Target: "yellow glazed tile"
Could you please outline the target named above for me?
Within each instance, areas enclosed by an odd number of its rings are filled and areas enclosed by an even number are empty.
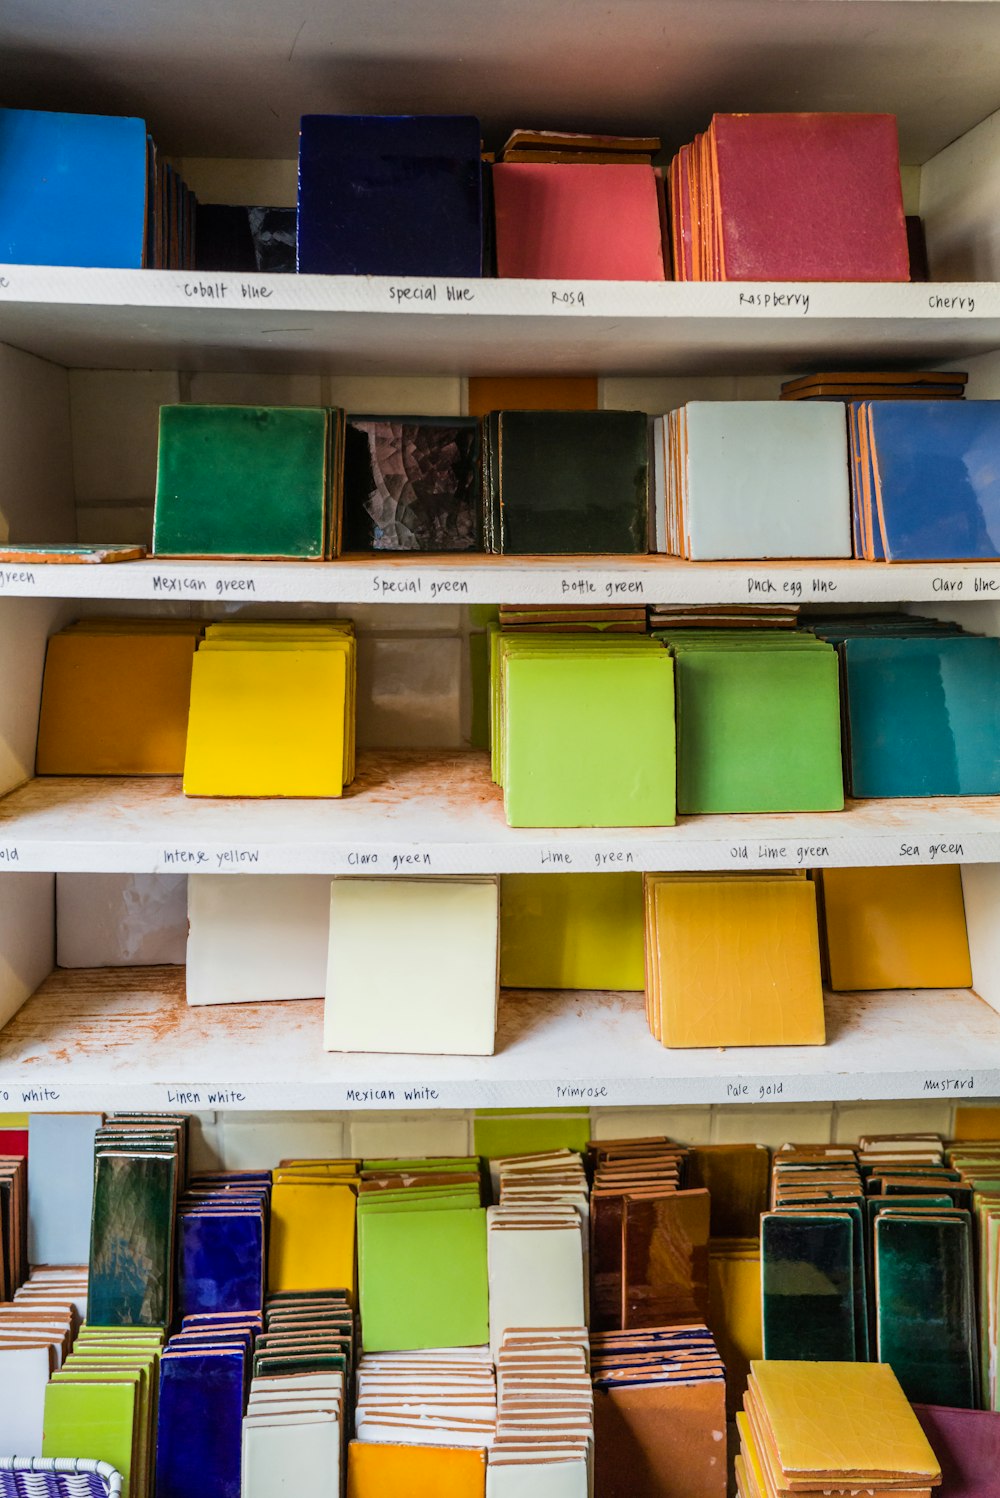
[[[486,1478],[486,1450],[352,1441],[348,1454],[347,1498],[484,1498]]]
[[[915,1479],[934,1477],[940,1474],[940,1466],[891,1368],[883,1364],[753,1361],[751,1370],[783,1473],[793,1481],[837,1475],[854,1478]]]
[[[642,874],[613,872],[586,874],[515,874],[503,876],[501,886],[501,985],[509,988],[642,990],[644,980]]]
[[[346,1289],[353,1296],[355,1280],[355,1233],[356,1197],[350,1186],[315,1182],[278,1183],[272,1191],[269,1266],[269,1287],[270,1291],[333,1288]]]
[[[651,919],[648,937],[653,947],[647,966],[654,971],[653,1002],[660,1008],[660,1039],[669,1047],[824,1044],[825,1033],[815,889],[807,880],[741,876],[726,878],[650,876],[646,886]]]
[[[821,884],[830,987],[836,991],[969,987],[972,977],[960,867],[951,865],[895,868],[830,869],[822,871]]]
[[[344,721],[346,666],[343,654],[318,650],[198,651],[194,662],[187,752],[184,768],[184,790],[187,795],[236,796],[340,797],[343,790],[345,763]]]

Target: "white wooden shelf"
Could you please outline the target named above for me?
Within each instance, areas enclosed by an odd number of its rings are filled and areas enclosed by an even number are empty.
[[[387,555],[342,558],[332,563],[189,561],[155,559],[127,563],[54,565],[0,564],[0,596],[204,603],[258,602],[335,604],[404,603],[664,604],[941,602],[986,600],[1000,595],[1000,563],[885,564],[854,561],[699,563],[663,557],[582,557],[534,558],[470,556],[431,557]]]
[[[278,1109],[289,1110],[375,1108],[396,1109],[815,1101],[1000,1095],[1000,1016],[971,991],[895,992],[826,996],[828,1044],[821,1047],[769,1047],[720,1050],[667,1050],[648,1034],[641,993],[505,991],[501,996],[497,1049],[493,1057],[432,1057],[325,1053],[322,1047],[322,1000],[187,1008],[181,968],[66,970],[53,973],[0,1033],[0,1103],[47,1111],[97,1108]]]
[[[0,265],[0,341],[71,367],[130,369],[309,371],[475,375],[481,373],[700,374],[808,370],[858,364],[931,363],[967,358],[1000,348],[1000,283],[882,284],[710,284],[461,280],[132,271]]]
[[[379,874],[594,871],[600,869],[688,870],[1000,862],[1000,798],[952,798],[853,802],[842,812],[684,817],[676,827],[647,829],[512,829],[505,824],[501,791],[490,783],[487,756],[476,752],[379,751],[361,755],[357,780],[343,800],[184,798],[178,778],[48,777],[33,779],[0,800],[0,869],[28,871],[184,872]]]

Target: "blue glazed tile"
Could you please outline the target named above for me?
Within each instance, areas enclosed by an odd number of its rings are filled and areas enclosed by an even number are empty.
[[[477,277],[481,274],[483,250],[480,122],[471,116],[378,116],[310,115],[302,117],[300,134],[297,237],[297,268],[303,273]]]
[[[241,1350],[172,1355],[169,1351],[162,1357],[157,1432],[156,1467],[156,1498],[241,1498],[241,1434],[244,1405],[245,1353]]]
[[[869,410],[889,561],[1000,559],[1000,401],[872,401]],[[878,523],[872,528],[878,538]]]
[[[0,262],[89,267],[137,268],[142,266],[145,231],[147,174],[147,131],[141,119],[0,108]]]
[[[181,1316],[200,1313],[259,1310],[263,1303],[264,1224],[262,1216],[243,1211],[227,1214],[216,1211],[203,1213],[191,1212],[179,1214],[177,1226],[178,1283],[178,1309]]]

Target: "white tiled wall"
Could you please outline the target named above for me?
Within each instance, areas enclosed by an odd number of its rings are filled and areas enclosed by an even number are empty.
[[[426,1155],[471,1153],[474,1149],[473,1112],[426,1112],[412,1114],[385,1112],[374,1114],[200,1114],[192,1134],[192,1168],[270,1168],[282,1158],[318,1156],[377,1157],[403,1154]],[[953,1106],[935,1100],[918,1102],[742,1107],[710,1106],[593,1110],[590,1121],[591,1137],[599,1139],[664,1135],[686,1144],[754,1142],[775,1148],[786,1142],[804,1143],[853,1142],[865,1133],[936,1132],[949,1139],[953,1123]]]

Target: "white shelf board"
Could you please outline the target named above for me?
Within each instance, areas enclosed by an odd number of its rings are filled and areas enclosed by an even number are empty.
[[[1000,105],[995,63],[997,24],[993,5],[812,0],[741,0],[724,5],[691,0],[630,0],[621,8],[599,0],[569,0],[543,5],[524,0],[458,10],[453,0],[400,4],[395,0],[342,0],[321,6],[310,0],[245,0],[231,9],[206,6],[202,0],[89,0],[6,0],[0,17],[5,103],[21,106],[142,114],[165,151],[213,157],[295,156],[299,115],[311,112],[473,113],[481,117],[491,146],[501,142],[512,125],[666,134],[672,141],[691,140],[716,110],[885,110],[899,115],[903,160],[921,163]]]
[[[854,802],[843,812],[683,817],[676,827],[644,829],[512,829],[505,824],[501,791],[490,783],[487,755],[476,752],[377,751],[360,755],[357,780],[342,800],[184,798],[178,778],[48,777],[33,779],[0,800],[0,869],[29,871],[445,874],[449,873],[594,871],[599,869],[694,870],[1000,862],[1000,798],[953,798]]]
[[[826,997],[828,1044],[821,1047],[769,1047],[720,1050],[667,1050],[648,1033],[641,993],[505,991],[501,996],[496,1054],[489,1058],[324,1053],[321,1000],[187,1008],[181,968],[56,970],[0,1033],[0,1102],[42,1111],[82,1109],[256,1109],[451,1108],[849,1100],[938,1097],[988,1097],[1000,1094],[1000,1016],[970,991],[890,992]]]
[[[111,564],[0,564],[0,596],[211,603],[261,602],[345,605],[383,603],[683,604],[939,602],[980,601],[1000,595],[1000,563],[881,564],[856,561],[696,563],[660,556],[643,557],[570,556],[557,558],[385,556],[345,557],[331,563],[188,561],[163,559]]]
[[[547,374],[584,373],[625,375],[763,372],[954,361],[1000,348],[1000,283],[847,284],[651,283],[460,280],[134,271],[0,265],[0,341],[65,365],[90,368],[349,372],[354,373]]]

